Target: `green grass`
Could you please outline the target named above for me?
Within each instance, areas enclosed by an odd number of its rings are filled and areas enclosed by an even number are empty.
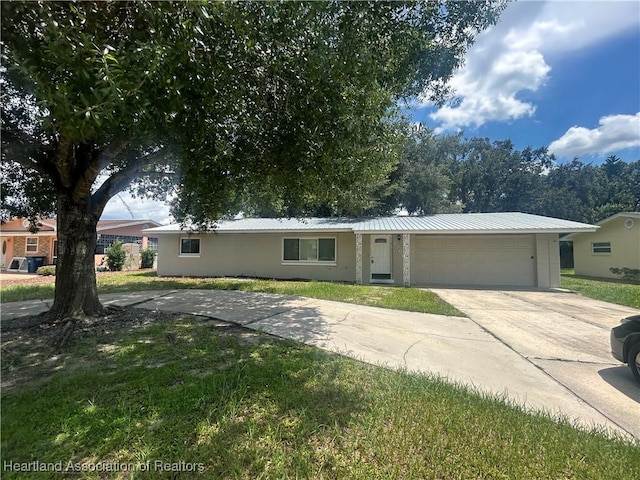
[[[163,478],[262,479],[266,478],[363,479],[485,479],[635,479],[640,478],[640,445],[596,431],[582,431],[544,415],[526,414],[517,407],[437,379],[373,366],[307,346],[257,333],[222,327],[185,315],[172,317],[165,314],[147,326],[79,337],[68,352],[56,355],[44,342],[19,336],[3,337],[2,444],[3,479],[70,478],[60,473],[21,473],[6,471],[6,462],[58,462],[102,466],[131,464],[133,471],[121,476],[87,471],[80,478]],[[194,463],[198,473],[158,475],[154,461],[185,466]],[[149,461],[151,472],[140,470]]]
[[[100,294],[109,293],[156,290],[187,289],[209,289],[236,290],[293,295],[401,310],[457,316],[465,316],[464,314],[445,302],[431,292],[421,289],[393,287],[385,287],[312,281],[291,281],[215,278],[158,277],[155,271],[125,272],[120,274],[98,275],[97,280],[98,290]],[[2,285],[0,292],[1,302],[21,301],[26,300],[52,298],[54,290],[53,284]]]
[[[618,304],[640,309],[640,285],[623,280],[577,276],[572,269],[563,269],[561,272],[561,286],[565,288],[579,293],[590,298]]]

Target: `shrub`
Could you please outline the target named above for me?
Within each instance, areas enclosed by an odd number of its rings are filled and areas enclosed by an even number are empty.
[[[610,267],[610,272],[624,280],[628,280],[634,282],[640,283],[640,269],[633,269],[625,267],[620,268]]]
[[[36,272],[38,275],[47,276],[55,276],[56,270],[56,266],[54,265],[45,265],[47,266],[42,266],[38,268]]]
[[[146,248],[140,252],[141,258],[141,268],[152,268],[153,266],[155,256],[155,252],[154,250],[150,248]]]
[[[124,248],[121,240],[116,240],[113,244],[106,249],[106,257],[105,257],[107,265],[110,271],[121,271],[123,268],[127,258],[127,254]]]

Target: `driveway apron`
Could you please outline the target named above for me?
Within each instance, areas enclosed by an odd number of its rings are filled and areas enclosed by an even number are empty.
[[[633,436],[640,439],[640,388],[635,382],[628,368],[611,357],[609,339],[611,327],[618,325],[621,319],[640,312],[631,308],[590,299],[571,292],[559,291],[431,289],[440,297],[468,315],[472,321],[554,382],[558,391],[567,391]]]

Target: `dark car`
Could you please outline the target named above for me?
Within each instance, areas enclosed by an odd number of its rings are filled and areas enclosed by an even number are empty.
[[[637,381],[640,383],[640,314],[622,319],[619,326],[612,328],[610,338],[611,350],[612,356],[623,363],[627,363]]]

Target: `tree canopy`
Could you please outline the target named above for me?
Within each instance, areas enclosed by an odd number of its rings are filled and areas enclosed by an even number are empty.
[[[530,146],[520,151],[516,149],[510,140],[494,141],[477,137],[465,138],[462,134],[450,135],[437,135],[429,129],[412,127],[408,129],[397,171],[391,174],[390,181],[396,185],[393,199],[380,203],[384,207],[379,213],[388,213],[393,210],[404,209],[409,213],[426,214],[452,212],[487,212],[518,211],[590,223],[594,223],[621,211],[640,211],[640,161],[626,162],[615,156],[610,156],[600,165],[585,163],[576,158],[567,163],[558,163],[545,147],[534,148]]]
[[[448,80],[477,34],[496,21],[505,1],[421,1],[403,2],[206,2],[196,1],[180,2],[3,2],[1,39],[3,216],[57,213],[60,263],[51,318],[99,312],[92,261],[96,223],[109,199],[125,189],[160,198],[172,193],[176,218],[205,225],[244,205],[277,205],[283,212],[320,205],[332,212],[371,207],[374,193],[383,189],[398,157],[394,127],[398,102],[426,91],[438,103],[446,98]]]

